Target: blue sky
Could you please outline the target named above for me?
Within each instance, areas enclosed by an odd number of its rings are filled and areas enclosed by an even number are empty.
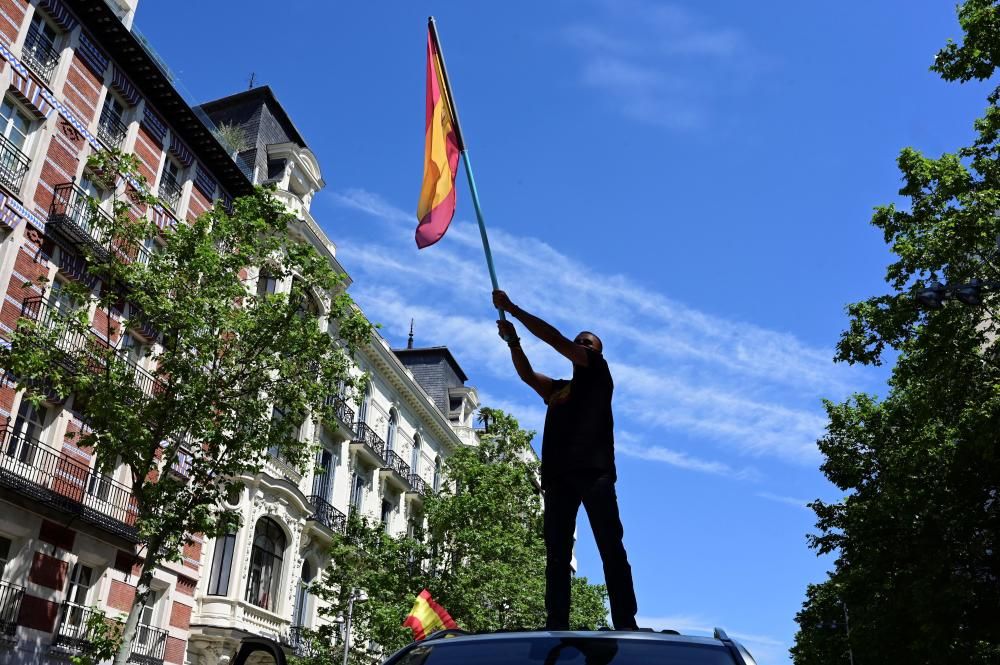
[[[840,400],[855,390],[884,393],[885,371],[833,365],[834,344],[846,323],[844,305],[882,291],[887,252],[869,221],[873,206],[897,200],[897,151],[909,144],[935,155],[968,142],[985,96],[981,88],[945,84],[927,70],[938,47],[960,35],[951,2],[764,3],[628,0],[336,3],[219,3],[142,1],[136,22],[174,70],[194,102],[245,90],[250,73],[274,89],[318,157],[328,184],[312,211],[338,246],[338,256],[356,282],[350,291],[392,344],[403,345],[411,316],[419,345],[448,344],[487,404],[511,410],[528,427],[540,428],[545,408],[515,376],[495,329],[487,275],[466,186],[461,182],[457,219],[442,242],[418,253],[413,244],[414,213],[423,168],[425,16],[436,14],[487,220],[501,284],[518,303],[570,334],[587,327],[602,335],[615,378],[620,500],[643,624],[697,632],[718,625],[743,638],[762,664],[786,664],[806,583],[821,580],[828,565],[805,546],[814,521],[805,501],[839,496],[821,475],[815,440],[823,431],[822,397]],[[558,377],[569,374],[568,362],[527,339],[525,349],[537,368]],[[581,573],[600,581],[602,568],[583,518],[578,553]]]

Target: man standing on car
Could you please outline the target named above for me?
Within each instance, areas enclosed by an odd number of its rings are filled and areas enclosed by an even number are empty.
[[[580,332],[572,342],[549,324],[514,305],[505,292],[493,291],[493,306],[515,318],[533,335],[573,362],[572,380],[554,379],[533,370],[521,347],[513,323],[502,320],[497,322],[500,336],[509,344],[513,364],[519,377],[536,391],[547,405],[542,446],[542,486],[544,494],[544,537],[546,548],[546,629],[569,630],[571,563],[576,516],[581,503],[585,507],[603,564],[613,623],[616,630],[635,630],[637,606],[630,567],[622,540],[623,532],[615,490],[616,474],[614,455],[612,402],[613,383],[600,339],[592,332]]]

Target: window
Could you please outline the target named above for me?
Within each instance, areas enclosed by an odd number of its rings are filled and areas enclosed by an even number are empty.
[[[421,442],[420,436],[418,433],[414,435],[411,456],[411,461],[410,465],[412,474],[419,475],[420,450]]]
[[[0,536],[0,579],[3,579],[3,574],[11,557],[12,545],[12,541],[4,536]]]
[[[364,489],[364,480],[359,474],[355,473],[352,479],[352,483],[350,501],[351,512],[360,511],[363,503]]]
[[[389,531],[389,525],[392,509],[392,504],[387,500],[383,499],[381,509],[380,521],[387,534]]]
[[[296,596],[295,613],[292,626],[307,626],[309,598],[308,587],[313,579],[315,574],[312,566],[308,560],[303,560],[301,575]]]
[[[22,59],[24,63],[47,83],[51,83],[52,76],[58,66],[60,54],[57,46],[58,32],[42,13],[37,10],[32,18],[22,51]]]
[[[162,592],[151,589],[147,595],[145,603],[142,607],[140,614],[139,623],[148,626],[154,626],[156,618],[155,616],[157,604],[162,596]]]
[[[121,345],[121,352],[126,360],[137,367],[141,367],[145,358],[147,348],[142,342],[129,332],[125,332],[122,336]]]
[[[394,445],[398,424],[398,415],[396,409],[390,409],[387,434],[387,450],[391,453],[394,449]]]
[[[358,412],[358,424],[366,424],[372,393],[372,387],[370,383],[366,383]]]
[[[26,399],[22,399],[7,446],[5,454],[17,462],[31,467],[38,452],[48,410],[43,406],[36,407]]]
[[[87,618],[85,613],[88,602],[93,576],[93,569],[77,561],[72,567],[66,590],[65,600],[68,605],[64,608],[64,613],[62,625],[60,629],[60,634],[80,634],[84,631]]]
[[[330,493],[333,482],[333,455],[331,451],[325,449],[317,453],[316,460],[317,469],[313,480],[312,495],[316,496],[325,501],[329,501]]]
[[[433,482],[433,488],[434,492],[440,492],[441,476],[441,460],[439,456],[435,458]]]
[[[98,138],[113,148],[121,148],[127,133],[127,126],[123,119],[125,111],[125,106],[110,90],[106,96],[98,124]]]
[[[32,122],[30,117],[16,105],[10,97],[4,97],[0,107],[0,130],[2,134],[0,141],[0,184],[16,193],[20,191],[24,176],[27,172],[30,162],[26,154],[29,148],[29,140]]]
[[[159,625],[158,616],[158,606],[165,595],[162,591],[150,590],[141,609],[139,621],[132,645],[132,653],[134,657],[153,656],[158,653],[162,643],[167,636],[155,628]]]
[[[280,583],[282,563],[286,540],[283,532],[276,522],[265,517],[259,520],[255,528],[246,595],[247,602],[271,611],[275,611],[280,591]]]
[[[67,585],[66,596],[66,601],[83,606],[86,606],[88,602],[90,589],[92,584],[93,572],[92,568],[79,562],[73,565]]]
[[[32,121],[28,115],[8,97],[0,105],[0,123],[2,123],[3,135],[14,147],[23,152],[27,151],[27,145]]]
[[[226,534],[216,538],[208,587],[208,595],[224,596],[228,595],[235,543],[236,534]]]
[[[168,156],[164,162],[159,188],[159,195],[162,201],[174,212],[178,211],[182,191],[181,178],[182,167],[176,160]]]
[[[54,279],[51,285],[48,297],[48,302],[49,306],[57,315],[65,317],[71,316],[79,307],[79,303],[75,295],[68,290],[65,283],[60,279]]]
[[[268,295],[272,295],[276,293],[277,285],[277,278],[273,275],[269,269],[265,267],[260,270],[257,285],[257,296],[262,298]]]

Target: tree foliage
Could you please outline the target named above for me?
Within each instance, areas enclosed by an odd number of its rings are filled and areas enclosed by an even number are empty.
[[[367,523],[352,516],[346,535],[335,540],[330,556],[336,564],[327,570],[314,591],[332,603],[327,614],[343,617],[352,588],[365,590],[370,600],[354,605],[352,628],[352,654],[362,663],[369,639],[391,652],[412,640],[411,630],[401,626],[419,592],[426,587],[463,629],[474,632],[536,628],[544,625],[544,577],[545,551],[542,536],[542,501],[536,485],[537,463],[526,453],[533,433],[520,429],[515,418],[498,410],[483,407],[481,415],[488,426],[479,446],[458,448],[444,463],[446,482],[438,493],[424,497],[423,522],[413,524],[410,535],[388,536],[380,525]],[[590,584],[585,577],[574,578],[571,625],[585,630],[606,626],[605,586]]]
[[[825,459],[822,472],[847,495],[837,503],[814,502],[819,533],[810,538],[813,548],[838,555],[828,580],[808,588],[792,653],[798,665],[888,662],[931,663],[991,663],[1000,661],[1000,555],[1000,453],[996,432],[1000,431],[1000,369],[997,294],[987,291],[979,308],[948,301],[942,309],[928,311],[917,308],[914,294],[936,280],[957,286],[975,279],[1000,282],[997,245],[1000,234],[1000,87],[990,94],[985,115],[974,123],[978,136],[972,145],[934,159],[912,148],[903,149],[898,160],[908,205],[877,207],[872,220],[896,257],[885,273],[890,292],[849,306],[850,324],[838,343],[838,361],[878,365],[890,350],[898,353],[884,400],[860,393],[841,404],[826,403],[829,425],[819,444]],[[993,0],[968,0],[957,11],[965,37],[962,43],[949,43],[938,55],[931,69],[950,81],[987,80],[994,75],[1000,56],[1000,6]]]
[[[321,419],[328,416],[325,400],[338,383],[349,381],[349,350],[368,340],[369,327],[345,294],[333,295],[326,320],[340,333],[337,339],[321,326],[312,303],[338,292],[341,278],[310,244],[290,239],[294,218],[264,189],[234,201],[229,211],[219,204],[193,222],[160,231],[143,214],[156,200],[148,195],[134,156],[101,152],[90,158],[89,177],[112,194],[112,214],[101,214],[96,199],[89,199],[84,209],[71,210],[78,223],[88,225],[98,244],[85,248],[86,269],[96,285],[61,283],[61,301],[38,309],[35,316],[22,319],[0,361],[32,401],[67,399],[86,426],[74,443],[95,452],[97,471],[109,472],[122,463],[129,472],[132,500],[127,509],[143,547],[138,589],[116,661],[123,663],[155,566],[166,560],[177,560],[194,533],[212,536],[234,529],[239,515],[225,508],[224,497],[241,488],[239,477],[260,471],[270,449],[297,466],[312,458],[309,449],[297,439],[298,426],[307,418]],[[156,340],[140,348],[151,369],[141,370],[119,340],[139,330]],[[248,281],[261,266],[273,278],[290,285],[290,292],[268,293]],[[158,250],[143,254],[143,242],[160,236]]]

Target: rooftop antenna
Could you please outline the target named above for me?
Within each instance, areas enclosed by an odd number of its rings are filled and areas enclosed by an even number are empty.
[[[249,78],[248,90],[253,88],[254,87],[255,77],[255,73],[251,71]]]
[[[414,328],[414,320],[415,319],[411,318],[410,330],[407,345],[407,349],[413,349],[414,337],[413,338]]]

